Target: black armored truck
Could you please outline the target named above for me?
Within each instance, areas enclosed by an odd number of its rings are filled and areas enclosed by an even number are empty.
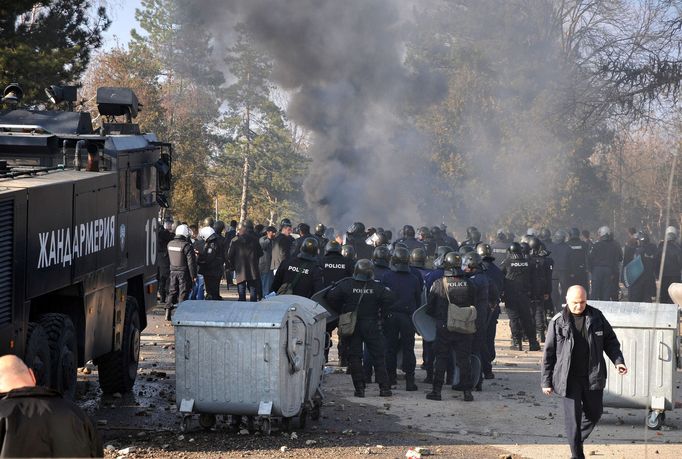
[[[125,88],[99,88],[96,97],[101,126],[94,130],[90,112],[21,109],[21,86],[12,83],[5,89],[0,112],[0,355],[17,354],[33,368],[39,383],[52,387],[73,398],[75,394],[78,367],[92,359],[98,367],[100,386],[104,392],[124,392],[132,388],[137,374],[141,332],[147,325],[147,311],[155,305],[157,289],[156,244],[160,206],[167,207],[166,193],[170,188],[172,147],[150,134],[142,134],[133,120],[141,106],[133,92]],[[76,87],[53,86],[45,90],[53,103],[67,102],[70,110],[76,98]]]

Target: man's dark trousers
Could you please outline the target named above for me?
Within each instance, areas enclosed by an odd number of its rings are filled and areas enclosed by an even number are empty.
[[[583,447],[583,443],[591,433],[602,415],[603,409],[603,390],[589,390],[589,384],[587,380],[568,377],[566,391],[566,396],[563,401],[565,416],[565,430],[573,458],[584,458]]]

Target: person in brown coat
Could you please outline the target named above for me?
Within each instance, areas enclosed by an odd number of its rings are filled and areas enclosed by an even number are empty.
[[[253,223],[247,222],[239,225],[237,235],[231,242],[228,252],[228,263],[230,270],[234,271],[235,279],[238,289],[239,301],[246,301],[246,291],[248,287],[250,297],[250,301],[255,301],[262,296],[260,280],[259,259],[263,254],[258,238],[254,232]]]

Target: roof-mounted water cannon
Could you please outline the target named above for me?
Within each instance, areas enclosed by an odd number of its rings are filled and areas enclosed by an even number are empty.
[[[2,103],[9,105],[12,108],[16,107],[23,97],[23,91],[21,87],[18,83],[10,83],[4,90],[2,100],[1,98]]]
[[[132,90],[128,88],[111,87],[98,88],[96,99],[97,104],[100,115],[110,117],[122,116],[125,115],[126,119],[126,123],[132,123],[132,119],[136,117],[138,113],[143,107]]]
[[[68,111],[73,111],[73,104],[77,99],[77,86],[71,86],[51,85],[47,88],[45,88],[45,92],[48,98],[53,104],[58,105],[63,102],[67,102],[68,107]]]

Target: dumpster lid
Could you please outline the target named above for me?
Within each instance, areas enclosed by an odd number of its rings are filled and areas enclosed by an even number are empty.
[[[609,322],[613,328],[619,327],[636,328],[677,329],[679,321],[678,305],[672,304],[646,303],[630,302],[602,301],[588,301],[588,304],[600,310]]]
[[[203,300],[188,300],[179,304],[177,309],[173,316],[172,322],[174,326],[195,326],[259,328],[281,328],[290,309],[290,305],[284,303],[274,304],[264,304],[264,302],[213,301]]]

